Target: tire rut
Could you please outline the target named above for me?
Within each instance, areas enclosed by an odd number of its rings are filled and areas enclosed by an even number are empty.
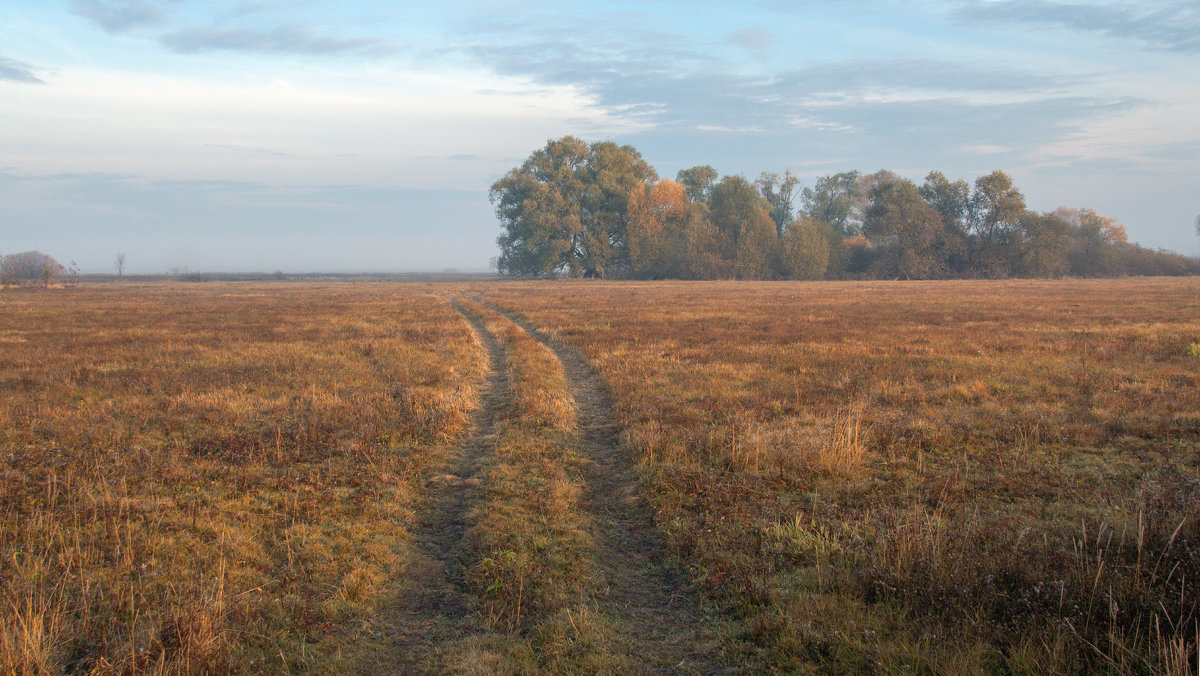
[[[664,561],[664,549],[651,508],[645,498],[635,463],[621,441],[611,398],[592,365],[579,351],[549,336],[518,315],[476,297],[477,301],[509,319],[552,351],[563,366],[576,403],[582,449],[591,462],[585,473],[585,507],[598,523],[598,560],[607,586],[596,600],[601,610],[623,626],[623,648],[643,673],[708,674],[730,673],[734,670],[719,660],[721,642],[714,627],[703,622],[697,602],[687,589],[687,581]]]
[[[472,415],[471,433],[467,440],[459,445],[446,467],[425,482],[431,497],[413,527],[413,536],[417,546],[417,558],[406,572],[407,590],[387,615],[388,636],[386,652],[360,667],[359,674],[442,672],[441,657],[445,645],[481,630],[475,597],[467,588],[465,568],[469,553],[467,538],[469,512],[479,500],[481,491],[479,474],[482,463],[494,446],[495,428],[509,397],[506,352],[478,318],[451,300],[451,305],[467,322],[488,353],[490,371],[478,406]]]

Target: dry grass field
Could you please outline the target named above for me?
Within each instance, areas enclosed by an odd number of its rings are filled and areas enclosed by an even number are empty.
[[[742,624],[732,644],[751,668],[822,672],[981,673],[1195,673],[1200,602],[1200,284],[1196,279],[1098,281],[793,284],[692,283],[646,284],[565,283],[496,285],[484,296],[584,351],[610,387],[626,442],[637,455],[669,547],[699,587]]]
[[[119,284],[0,291],[0,673],[639,673],[1034,673],[1195,674],[1200,624],[1200,280],[782,283],[287,283]]]
[[[46,291],[11,290],[0,298],[0,673],[281,672],[338,669],[338,657],[405,569],[412,545],[404,526],[422,502],[422,478],[464,433],[487,360],[471,331],[449,305],[416,285],[114,285]]]

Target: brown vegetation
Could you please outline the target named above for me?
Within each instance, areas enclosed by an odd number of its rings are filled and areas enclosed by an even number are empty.
[[[592,359],[611,388],[627,442],[640,456],[666,536],[696,582],[743,622],[748,663],[791,670],[1064,673],[1184,673],[1195,653],[1200,604],[1200,474],[1200,371],[1192,352],[1200,334],[1200,286],[1184,281],[792,284],[515,284],[492,289],[487,296],[580,348]]]
[[[396,578],[403,576],[410,546],[405,525],[421,501],[420,480],[464,430],[485,359],[471,333],[450,306],[417,286],[375,285],[86,287],[52,294],[5,295],[0,358],[0,672],[101,673],[327,670]]]
[[[491,285],[483,298],[545,329],[550,344],[485,304],[461,300],[479,335],[447,299],[484,287],[386,284],[123,285],[5,293],[0,345],[0,673],[329,671],[399,662],[418,670],[505,673],[721,669],[732,658],[744,671],[982,673],[1194,673],[1200,615],[1200,283],[1181,279],[1079,282],[768,283],[507,283]],[[461,546],[437,546],[463,573],[441,586],[466,600],[429,655],[399,661],[386,651],[390,621],[413,621],[394,633],[421,632],[423,606],[400,618],[382,611],[444,571],[427,566],[423,528],[440,524],[466,536]],[[479,451],[468,477],[447,475],[466,444]],[[587,356],[610,391],[612,406],[583,361],[560,340]],[[492,382],[485,428],[470,420]],[[687,571],[691,586],[669,579],[671,568]],[[499,380],[486,378],[490,351]],[[717,622],[697,622],[700,606]]]

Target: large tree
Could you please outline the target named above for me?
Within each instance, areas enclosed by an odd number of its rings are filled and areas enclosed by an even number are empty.
[[[1026,210],[1024,195],[1015,187],[1010,176],[1001,171],[995,171],[976,179],[970,207],[970,221],[972,236],[972,266],[977,274],[988,277],[1003,277],[1009,274],[1012,255],[1013,233],[1019,229],[1019,223]]]
[[[918,279],[944,277],[947,271],[945,256],[946,233],[942,215],[924,200],[913,183],[906,179],[889,178],[878,183],[872,188],[870,205],[864,217],[863,232],[877,249],[873,272],[878,276]]]
[[[967,220],[971,206],[971,193],[969,184],[964,180],[949,181],[941,171],[931,171],[926,177],[924,182],[918,189],[920,196],[934,209],[940,214],[943,220],[946,242],[945,259],[951,273],[960,274],[966,272],[969,266],[968,249],[969,234]]]
[[[725,176],[712,187],[709,203],[711,220],[719,232],[721,255],[728,260],[736,260],[738,256],[738,245],[745,225],[757,220],[760,212],[769,214],[770,205],[758,192],[754,185],[741,176]]]
[[[1067,255],[1071,273],[1082,276],[1112,276],[1124,273],[1122,252],[1130,246],[1125,229],[1112,218],[1102,216],[1092,209],[1072,209],[1060,207],[1053,213],[1071,225],[1071,241]]]
[[[497,263],[501,273],[522,276],[606,276],[612,267],[628,266],[625,241],[629,195],[635,187],[653,182],[658,176],[634,148],[606,142],[590,145],[573,136],[547,141],[546,147],[536,151],[523,163],[492,185],[489,195],[504,230],[498,239],[500,254]]]
[[[713,187],[718,177],[718,171],[709,165],[702,165],[680,170],[677,174],[676,181],[684,187],[689,197],[693,202],[706,203]]]
[[[773,172],[762,172],[755,182],[756,186],[770,205],[770,215],[775,224],[777,236],[782,238],[786,227],[793,220],[794,203],[800,183],[799,178],[786,170],[782,176]]]
[[[823,279],[829,262],[830,246],[828,237],[815,222],[805,216],[801,216],[788,225],[781,242],[781,253],[780,268],[785,278],[810,280]]]
[[[1029,211],[1021,216],[1014,251],[1013,271],[1016,275],[1030,277],[1061,277],[1069,271],[1068,257],[1071,235],[1071,224],[1059,215],[1054,213],[1039,214]]]
[[[861,175],[857,170],[820,177],[812,188],[804,187],[801,193],[803,212],[816,223],[829,225],[840,236],[849,237],[859,234],[855,208],[862,196],[859,180]]]
[[[826,276],[832,278],[840,277],[850,265],[851,249],[845,244],[848,239],[858,236],[861,231],[860,206],[864,197],[860,183],[862,175],[857,171],[848,171],[818,178],[812,188],[806,187],[801,192],[802,211],[827,237],[829,252]]]
[[[7,284],[15,284],[23,282],[40,282],[48,286],[66,272],[65,268],[52,257],[39,251],[27,251],[0,257],[0,282]]]
[[[736,257],[737,277],[745,279],[774,279],[780,252],[780,239],[775,230],[774,223],[766,209],[758,208],[751,212],[749,218],[741,223],[737,244]]]
[[[924,182],[918,190],[921,197],[942,216],[944,224],[948,230],[957,230],[966,235],[966,227],[964,221],[970,208],[970,187],[965,180],[949,181],[941,171],[931,171],[926,177]]]
[[[629,265],[626,238],[628,223],[628,200],[633,191],[658,181],[657,173],[631,145],[620,146],[610,141],[592,144],[588,168],[591,181],[586,210],[591,216],[585,229],[585,245],[583,251],[583,268],[586,274],[603,277],[611,271],[623,274],[627,272]]]
[[[671,180],[663,180],[655,185],[635,188],[629,198],[627,239],[632,275],[639,278],[676,278],[685,276],[684,254],[686,229],[697,208],[689,199],[683,186]]]

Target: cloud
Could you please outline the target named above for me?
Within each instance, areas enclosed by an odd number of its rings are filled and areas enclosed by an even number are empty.
[[[882,99],[975,101],[984,104],[1065,96],[1094,83],[1096,76],[1056,73],[1048,69],[1028,69],[992,62],[974,62],[950,56],[832,60],[824,63],[791,56],[777,63],[761,61],[759,54],[745,54],[772,46],[768,31],[750,29],[704,34],[663,33],[662,24],[641,16],[595,17],[590,23],[571,16],[536,15],[493,25],[472,23],[458,33],[472,37],[448,49],[450,57],[465,57],[497,73],[531,78],[535,84],[575,86],[609,111],[639,112],[639,122],[664,129],[742,131],[747,135],[763,129],[802,129],[810,131],[855,131],[862,125],[829,116],[827,106],[861,102],[868,94]],[[781,52],[796,47],[780,43]]]
[[[975,145],[969,145],[961,147],[960,150],[964,152],[984,155],[999,154],[1011,152],[1017,149],[1009,146],[990,144],[977,144]]]
[[[1020,24],[1056,27],[1083,32],[1099,33],[1111,37],[1136,40],[1156,49],[1189,53],[1200,53],[1200,9],[1193,0],[1185,2],[1147,2],[1123,4],[1097,4],[1046,2],[1039,0],[1000,0],[989,2],[974,2],[959,9],[957,16],[966,23],[983,22],[998,24]]]
[[[228,144],[206,143],[204,147],[230,151],[260,155],[279,158],[292,157],[292,154],[268,148]]]
[[[733,44],[753,50],[763,50],[771,47],[771,38],[766,32],[754,29],[745,29],[734,32],[731,36],[729,41]]]
[[[172,50],[183,53],[194,53],[214,51],[236,51],[262,53],[293,54],[386,53],[395,50],[387,39],[370,37],[352,38],[337,38],[312,34],[307,29],[296,27],[280,27],[267,31],[243,29],[199,28],[186,29],[166,34],[160,38],[161,43]]]
[[[866,99],[847,102],[823,113],[844,123],[860,128],[867,134],[889,142],[908,146],[911,152],[927,153],[934,150],[958,152],[966,147],[993,149],[1003,147],[1030,149],[1058,138],[1065,132],[1075,130],[1089,118],[1126,112],[1143,104],[1135,99],[1112,100],[1081,96],[1061,96],[1033,100],[993,103],[980,103],[949,98],[908,101],[877,101]]]
[[[820,131],[843,132],[854,132],[859,130],[853,126],[841,123],[824,121],[808,116],[799,116],[789,120],[788,123],[797,128],[804,129],[815,129]]]
[[[99,0],[72,0],[71,6],[74,13],[93,21],[109,34],[121,34],[139,26],[158,25],[164,22],[165,16],[159,7],[151,3],[122,0],[111,1]]]
[[[539,83],[575,85],[594,96],[598,104],[615,111],[641,105],[642,119],[661,131],[670,128],[749,134],[776,129],[820,133],[839,132],[898,133],[909,127],[937,137],[936,129],[924,124],[919,116],[905,117],[916,109],[958,129],[954,116],[964,114],[973,119],[986,118],[999,129],[1012,129],[1016,121],[1003,120],[1005,105],[1029,106],[1051,116],[1045,120],[1023,115],[1019,121],[1038,131],[1052,128],[1095,111],[1094,101],[1072,98],[1072,92],[1091,81],[1090,76],[1044,73],[997,65],[930,59],[854,59],[759,75],[741,73],[729,65],[681,48],[677,60],[657,53],[644,53],[637,47],[614,47],[587,41],[588,47],[578,47],[542,37],[524,44],[471,46],[471,53],[500,73],[529,76]],[[981,130],[966,128],[968,145],[1014,145],[1009,141],[978,141]],[[1071,99],[1072,104],[1038,106],[1037,102]],[[939,111],[955,111],[944,117]]]
[[[1049,91],[1060,90],[1086,82],[1087,78],[1076,76],[1050,75],[1015,69],[932,59],[888,59],[870,60],[856,59],[832,63],[818,64],[780,75],[779,84],[788,89],[801,89],[813,92],[848,92],[894,90],[921,90],[943,92],[1035,92],[1043,94]]]
[[[34,84],[45,84],[44,80],[35,75],[36,68],[23,62],[0,56],[0,81],[12,81],[29,83]]]
[[[699,131],[723,133],[760,133],[765,131],[763,128],[754,126],[740,127],[733,127],[718,125],[705,125],[701,124],[694,127]]]

